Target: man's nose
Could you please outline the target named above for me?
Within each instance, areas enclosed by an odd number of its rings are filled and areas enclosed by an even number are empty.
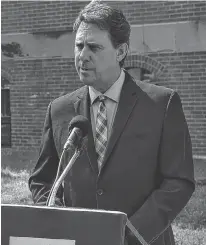
[[[79,58],[81,59],[79,60],[85,61],[89,61],[90,59],[90,53],[87,47],[85,47],[81,50],[80,54]]]

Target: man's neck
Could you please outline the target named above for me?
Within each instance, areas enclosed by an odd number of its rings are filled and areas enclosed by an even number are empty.
[[[117,81],[120,76],[121,72],[121,69],[119,69],[116,73],[115,75],[114,73],[114,78],[111,78],[108,82],[104,82],[100,85],[102,85],[102,87],[94,87],[94,89],[102,93],[104,93]]]

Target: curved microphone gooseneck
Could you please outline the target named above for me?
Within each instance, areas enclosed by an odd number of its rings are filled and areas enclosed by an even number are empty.
[[[57,192],[64,179],[75,162],[76,160],[80,155],[82,151],[82,140],[88,133],[89,123],[88,119],[83,116],[79,115],[75,117],[71,120],[71,121],[68,128],[69,130],[69,136],[63,148],[63,150],[61,155],[57,172],[55,179],[46,202],[46,206],[54,206],[55,204],[55,200]],[[59,175],[63,160],[63,157],[66,151],[71,149],[75,149],[75,152],[64,170],[60,176]]]

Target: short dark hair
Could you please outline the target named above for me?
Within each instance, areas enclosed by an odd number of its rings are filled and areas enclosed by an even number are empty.
[[[114,8],[106,4],[99,1],[92,1],[87,5],[86,5],[82,11],[79,14],[73,26],[73,31],[76,32],[80,26],[81,22],[89,23],[97,25],[99,29],[108,31],[113,47],[116,48],[120,45],[124,43],[125,43],[129,46],[129,42],[130,34],[131,30],[130,25],[126,19],[122,11]],[[120,67],[122,67],[127,54],[126,54],[122,61],[120,61]]]

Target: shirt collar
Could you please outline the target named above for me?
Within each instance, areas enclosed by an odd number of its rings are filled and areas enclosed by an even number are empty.
[[[121,72],[119,78],[117,80],[104,94],[107,98],[109,98],[117,103],[119,102],[120,95],[123,83],[124,83],[125,77],[125,73],[123,69],[121,69]],[[102,93],[93,88],[94,87],[89,86],[89,92],[91,103],[92,104],[98,96],[102,94]]]

